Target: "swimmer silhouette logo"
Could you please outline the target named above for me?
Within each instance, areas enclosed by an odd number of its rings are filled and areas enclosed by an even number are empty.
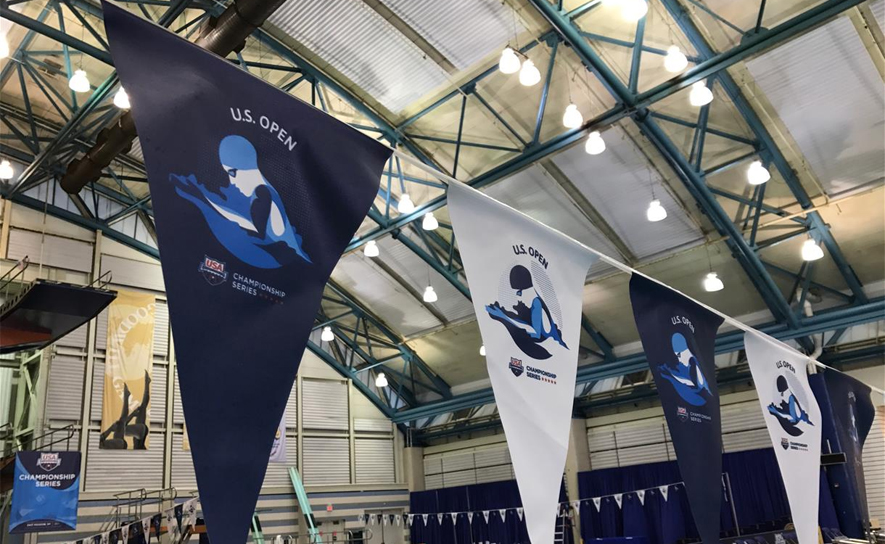
[[[767,414],[779,423],[783,430],[791,436],[796,437],[803,435],[806,429],[815,426],[809,416],[807,409],[808,402],[805,396],[805,389],[793,372],[788,371],[777,376],[771,395],[772,402],[767,406]],[[784,361],[778,361],[779,369],[790,364]]]
[[[219,173],[227,179],[216,191],[191,175],[170,174],[169,179],[174,183],[177,195],[198,208],[215,238],[237,259],[256,268],[275,269],[297,261],[312,263],[311,259],[303,247],[302,238],[291,223],[281,197],[271,182],[262,174],[255,146],[247,138],[237,135],[227,135],[221,141],[218,148]],[[207,257],[199,269],[209,282],[223,282],[226,276],[211,273],[213,263],[225,263]]]
[[[704,406],[712,395],[708,382],[705,377],[695,350],[689,347],[688,339],[682,333],[676,332],[671,335],[671,341],[672,350],[677,360],[675,365],[662,364],[657,368],[661,378],[670,383],[678,395],[686,402],[694,406]]]

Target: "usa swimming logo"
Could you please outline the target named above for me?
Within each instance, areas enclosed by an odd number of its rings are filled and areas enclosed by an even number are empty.
[[[784,450],[785,448],[785,450],[789,449],[790,445],[790,443],[788,439],[784,438],[781,439],[781,444]]]
[[[524,371],[524,367],[521,360],[511,357],[509,367],[512,373],[517,377],[521,376]]]
[[[61,460],[58,453],[43,453],[40,457],[37,462],[37,466],[44,470],[44,471],[49,472],[59,467],[61,463]]]
[[[227,280],[228,274],[226,270],[226,263],[220,261],[206,256],[205,256],[198,269],[209,284],[215,286],[222,284]]]
[[[677,407],[677,415],[680,420],[684,422],[688,420],[688,414],[686,408],[682,407]]]

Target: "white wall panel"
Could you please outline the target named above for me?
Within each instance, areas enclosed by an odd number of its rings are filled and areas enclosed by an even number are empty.
[[[85,491],[121,491],[141,488],[154,489],[162,488],[163,459],[164,455],[164,443],[162,434],[154,433],[150,435],[149,450],[107,450],[99,448],[99,433],[92,431],[89,436],[85,485]]]
[[[183,434],[175,433],[172,438],[171,465],[171,485],[176,488],[185,490],[197,488],[196,481],[191,452],[183,450]]]
[[[165,291],[161,267],[159,263],[151,263],[139,261],[108,255],[101,255],[101,274],[111,270],[113,284],[140,288],[161,292]]]
[[[305,429],[348,430],[348,417],[347,382],[338,381],[303,379],[302,386],[303,399],[302,403],[303,415],[302,422]]]
[[[429,489],[507,480],[514,478],[510,455],[505,442],[482,447],[468,448],[424,456],[425,485]]]
[[[157,300],[155,305],[154,316],[154,326],[153,353],[154,357],[158,357],[165,358],[168,353],[169,331],[169,320],[168,307],[165,301]]]
[[[346,484],[350,482],[349,459],[349,443],[348,438],[303,437],[303,444],[304,449],[303,456],[304,467],[302,471],[305,485],[327,485]]]
[[[167,368],[165,365],[153,365],[151,387],[151,397],[150,418],[152,426],[163,425],[165,420],[166,406]]]
[[[392,423],[386,419],[376,419],[354,418],[354,427],[355,431],[374,432],[391,432],[393,429]]]
[[[395,475],[393,441],[389,439],[379,439],[355,438],[355,471],[357,484],[376,484],[395,483]]]
[[[871,517],[878,519],[880,523],[885,523],[885,407],[879,406],[871,429],[863,448],[863,462],[869,512]]]
[[[9,233],[7,257],[12,260],[18,260],[28,256],[32,265],[39,265],[41,258],[44,266],[54,267],[83,272],[91,272],[92,264],[92,244],[86,242],[48,235],[44,237],[41,233],[12,228]]]
[[[267,469],[263,485],[265,487],[292,487],[291,479],[288,473],[288,467],[297,465],[297,437],[293,436],[287,436],[285,448],[286,452],[286,463],[269,463]]]
[[[75,348],[86,352],[88,331],[88,322],[59,339],[55,344],[61,346]]]
[[[46,415],[49,420],[77,421],[80,419],[82,403],[85,371],[85,362],[82,358],[60,355],[51,358],[46,406]]]

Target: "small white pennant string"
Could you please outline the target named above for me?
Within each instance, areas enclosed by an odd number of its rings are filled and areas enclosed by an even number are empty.
[[[429,514],[422,514],[423,522],[426,527],[428,523]]]
[[[369,518],[370,522],[371,525],[375,525],[377,520],[376,521],[376,516],[373,514],[369,514]]]
[[[472,512],[467,512],[468,521],[472,526],[472,521],[474,513]]]
[[[601,500],[603,500],[599,497],[594,497],[596,498],[592,498],[593,503],[598,513],[600,511],[601,505]]]
[[[490,512],[491,511],[485,510],[482,512],[485,519],[485,521],[488,525],[489,520]]]
[[[580,510],[581,501],[577,500],[579,501],[572,501],[572,504],[571,502],[573,509],[577,512],[581,511]]]
[[[456,526],[458,513],[454,512],[452,513],[450,513],[451,518],[454,526],[455,524]]]
[[[665,502],[668,500],[668,496],[669,486],[664,485],[666,486],[660,486],[659,489],[662,495]]]
[[[443,515],[442,513],[438,513],[437,516],[438,524],[441,525],[442,525],[443,519]]]
[[[619,493],[613,495],[614,498],[617,505],[620,510],[622,507],[623,494]]]
[[[402,519],[401,515],[397,514],[395,517],[395,522],[397,526],[400,526],[401,524]]]
[[[516,510],[519,520],[522,521],[524,512],[523,508],[517,508]]]
[[[645,490],[638,490],[636,493],[639,500],[642,506],[643,505],[644,507],[645,495]]]
[[[388,525],[388,516],[382,514],[382,523],[384,526]]]

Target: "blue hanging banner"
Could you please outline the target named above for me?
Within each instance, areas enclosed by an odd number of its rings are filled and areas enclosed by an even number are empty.
[[[182,401],[203,510],[213,544],[241,544],[245,541],[276,433],[329,276],[378,193],[382,169],[392,150],[226,61],[113,4],[103,2],[104,21],[116,69],[130,100],[148,175],[176,353]]]
[[[19,534],[37,532],[68,531],[76,529],[79,494],[79,478],[81,462],[81,453],[76,451],[53,452],[37,451],[24,451],[16,453],[12,500],[9,525],[9,534]]]
[[[634,316],[644,350],[660,397],[694,520],[704,544],[715,544],[719,542],[722,462],[720,406],[714,363],[714,340],[723,319],[676,292],[635,273],[630,280],[630,293]]]

